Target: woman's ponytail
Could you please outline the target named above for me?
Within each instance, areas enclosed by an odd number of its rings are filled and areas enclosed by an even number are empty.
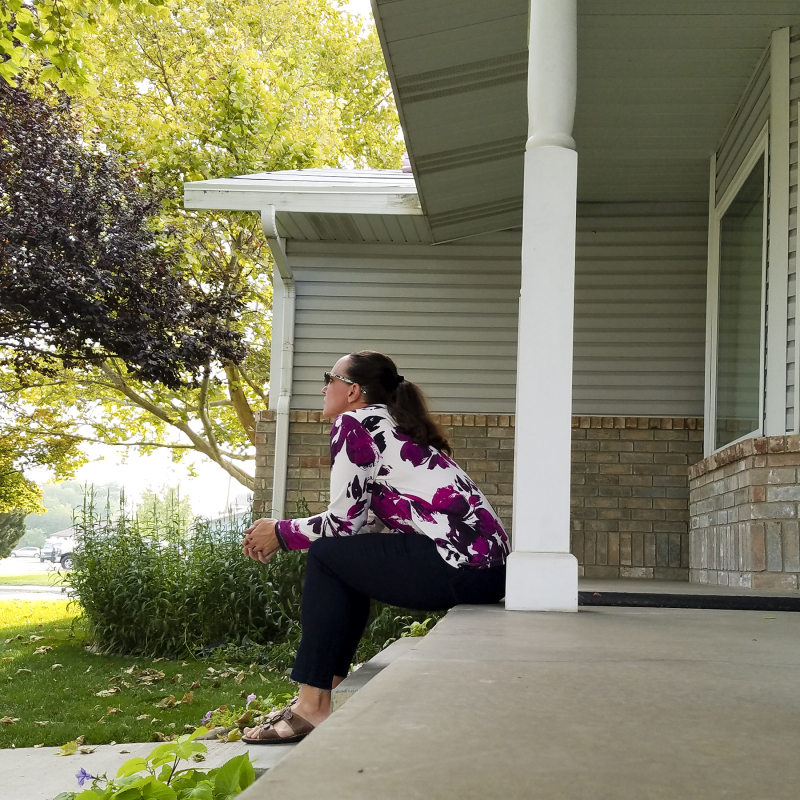
[[[367,403],[385,404],[397,425],[416,444],[431,446],[449,455],[453,452],[447,439],[431,417],[424,394],[417,385],[404,379],[398,372],[396,366],[391,358],[379,352],[366,350],[351,353],[348,358],[347,377],[359,384],[365,392]]]

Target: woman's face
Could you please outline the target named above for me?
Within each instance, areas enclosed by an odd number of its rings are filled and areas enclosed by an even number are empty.
[[[334,418],[347,411],[362,407],[366,405],[365,397],[361,391],[360,384],[349,384],[336,378],[332,378],[330,383],[322,389],[324,400],[322,413],[324,417]],[[348,356],[339,359],[330,371],[334,374],[348,377]]]

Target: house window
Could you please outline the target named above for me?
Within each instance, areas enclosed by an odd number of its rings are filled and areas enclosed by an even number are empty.
[[[716,350],[714,450],[761,430],[763,408],[763,300],[765,237],[765,192],[766,152],[764,150],[738,189],[719,217],[719,245]]]

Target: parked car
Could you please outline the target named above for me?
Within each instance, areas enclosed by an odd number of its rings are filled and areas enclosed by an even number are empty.
[[[40,558],[40,548],[33,546],[25,546],[14,550],[10,553],[10,557],[19,557]]]
[[[65,569],[72,569],[72,556],[76,544],[74,536],[54,536],[48,538],[41,549],[40,560],[58,563]]]

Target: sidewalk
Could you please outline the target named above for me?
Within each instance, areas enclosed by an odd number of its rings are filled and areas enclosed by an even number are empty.
[[[243,800],[324,798],[328,800],[632,800],[796,800],[800,781],[800,691],[800,613],[778,612],[632,608],[586,608],[575,614],[508,612],[501,606],[456,608],[412,649],[390,664],[285,759],[243,794]]]
[[[6,749],[0,750],[0,796],[5,800],[51,800],[61,792],[80,790],[75,776],[81,768],[94,775],[106,774],[112,778],[124,762],[137,756],[146,757],[158,743],[138,743],[97,746],[96,751],[90,754],[76,754],[65,757],[56,755],[60,748],[42,748]],[[294,745],[249,746],[242,742],[230,743],[207,741],[208,753],[204,761],[190,766],[206,770],[221,766],[224,762],[244,752],[250,753],[256,769],[270,769],[291,751]],[[91,788],[86,784],[83,789]]]

